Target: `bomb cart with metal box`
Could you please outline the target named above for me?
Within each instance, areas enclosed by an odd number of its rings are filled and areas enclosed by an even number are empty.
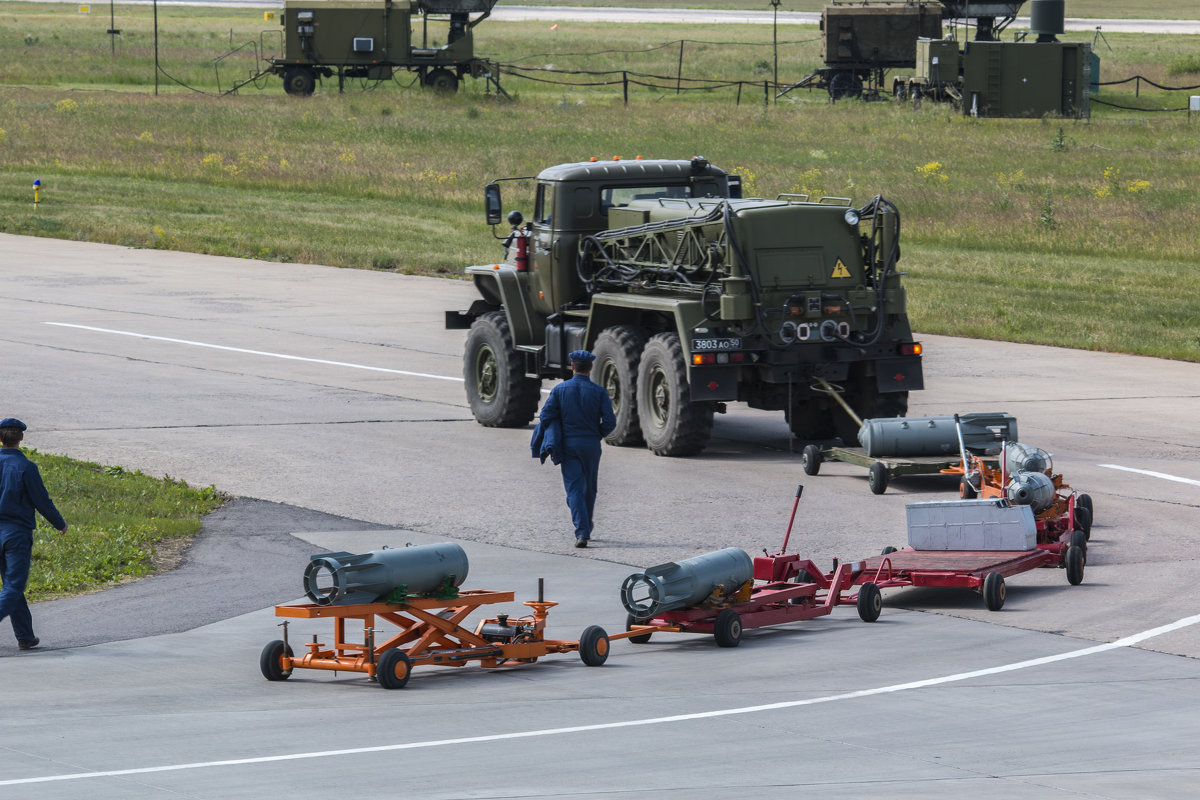
[[[485,426],[524,427],[537,411],[542,380],[570,377],[567,353],[586,348],[596,353],[592,376],[611,396],[618,425],[605,440],[612,445],[645,445],[657,455],[684,456],[701,452],[710,438],[714,413],[724,413],[731,402],[783,412],[795,436],[817,441],[855,432],[824,394],[811,390],[817,376],[840,384],[846,402],[863,417],[903,415],[910,391],[923,388],[920,344],[912,339],[898,259],[900,224],[897,208],[881,196],[857,208],[848,199],[782,195],[773,200],[741,198],[741,180],[699,157],[689,160],[613,160],[565,164],[545,169],[535,178],[503,179],[533,183],[532,221],[519,212],[510,213],[505,262],[465,268],[482,296],[469,309],[446,312],[447,328],[469,328],[464,349],[465,389],[475,419]],[[502,219],[500,184],[495,180],[484,190],[487,222],[496,226]]]
[[[603,628],[589,625],[578,640],[558,640],[545,637],[547,612],[558,603],[544,599],[544,579],[538,578],[538,600],[525,602],[531,613],[518,617],[504,614],[481,620],[471,629],[465,619],[481,607],[514,601],[514,592],[459,590],[469,568],[466,554],[458,544],[444,543],[352,554],[343,552],[313,556],[303,578],[310,604],[276,606],[275,615],[283,618],[283,638],[269,642],[260,653],[260,672],[269,681],[288,680],[296,669],[359,673],[386,689],[404,688],[415,666],[460,667],[475,661],[484,669],[531,664],[546,655],[576,652],[587,666],[601,666],[608,657],[609,641]],[[321,642],[317,633],[302,645],[306,650],[297,656],[289,637],[290,620],[332,619],[334,624],[333,644]],[[359,624],[358,631],[348,630],[347,622]],[[397,630],[381,638],[389,625]]]
[[[911,503],[906,506],[909,546],[902,549],[887,546],[879,556],[865,559],[853,578],[855,583],[872,583],[880,589],[907,587],[967,588],[981,594],[988,610],[997,611],[1003,607],[1007,592],[1005,578],[1039,568],[1063,569],[1070,586],[1079,585],[1083,581],[1086,555],[1081,531],[1065,532],[1040,538],[1030,505],[1011,505],[1006,499],[976,499]]]
[[[719,647],[737,647],[745,630],[828,616],[840,604],[854,604],[862,621],[876,622],[881,610],[880,590],[868,581],[856,592],[852,591],[857,564],[843,563],[827,576],[810,560],[786,552],[803,486],[798,486],[781,551],[751,558],[743,549],[733,547],[676,562],[658,565],[628,576],[621,587],[622,602],[628,613],[625,632],[610,635],[610,640],[628,639],[635,644],[647,643],[655,633],[711,633]]]

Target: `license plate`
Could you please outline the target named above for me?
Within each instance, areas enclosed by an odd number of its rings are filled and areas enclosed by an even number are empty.
[[[692,351],[728,351],[741,349],[742,341],[739,337],[712,337],[710,338],[695,338],[692,342]]]

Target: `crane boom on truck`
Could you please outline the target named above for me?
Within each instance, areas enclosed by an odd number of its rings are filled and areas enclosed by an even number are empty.
[[[858,208],[849,199],[783,195],[773,200],[741,198],[741,179],[698,157],[688,160],[615,160],[563,164],[546,169],[534,178],[501,179],[533,183],[533,219],[510,212],[505,263],[466,267],[481,296],[469,309],[446,312],[447,328],[468,328],[464,357],[465,388],[475,419],[485,426],[522,427],[536,414],[542,380],[569,377],[568,352],[587,348],[597,355],[591,377],[611,395],[618,426],[605,440],[614,445],[644,444],[657,455],[678,456],[700,453],[709,439],[714,416],[734,401],[765,410],[783,410],[794,434],[803,440],[856,439],[857,426],[815,382],[817,377],[837,386],[861,418],[904,415],[909,391],[923,388],[920,347],[910,332],[898,263],[900,220],[896,207],[880,195]],[[500,180],[485,187],[486,220],[494,227],[502,221]]]

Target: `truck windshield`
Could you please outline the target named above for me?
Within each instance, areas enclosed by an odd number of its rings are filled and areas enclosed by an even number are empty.
[[[601,190],[601,214],[607,218],[608,209],[615,206],[624,206],[635,200],[666,198],[682,199],[693,196],[691,185],[687,184],[664,186],[630,186],[608,187]]]

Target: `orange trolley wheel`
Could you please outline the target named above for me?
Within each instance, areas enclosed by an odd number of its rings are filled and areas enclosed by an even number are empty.
[[[396,648],[385,651],[380,658],[376,667],[376,679],[381,687],[387,689],[399,689],[404,687],[410,678],[412,665],[410,659],[403,650]]]
[[[599,666],[605,663],[609,654],[610,644],[606,631],[602,627],[593,625],[587,628],[580,637],[578,648],[580,658],[586,666]]]
[[[292,650],[283,640],[275,640],[268,643],[263,649],[260,655],[260,671],[268,681],[280,681],[288,679],[292,673],[292,668],[283,669],[282,659],[286,655],[289,659],[294,655]]]

